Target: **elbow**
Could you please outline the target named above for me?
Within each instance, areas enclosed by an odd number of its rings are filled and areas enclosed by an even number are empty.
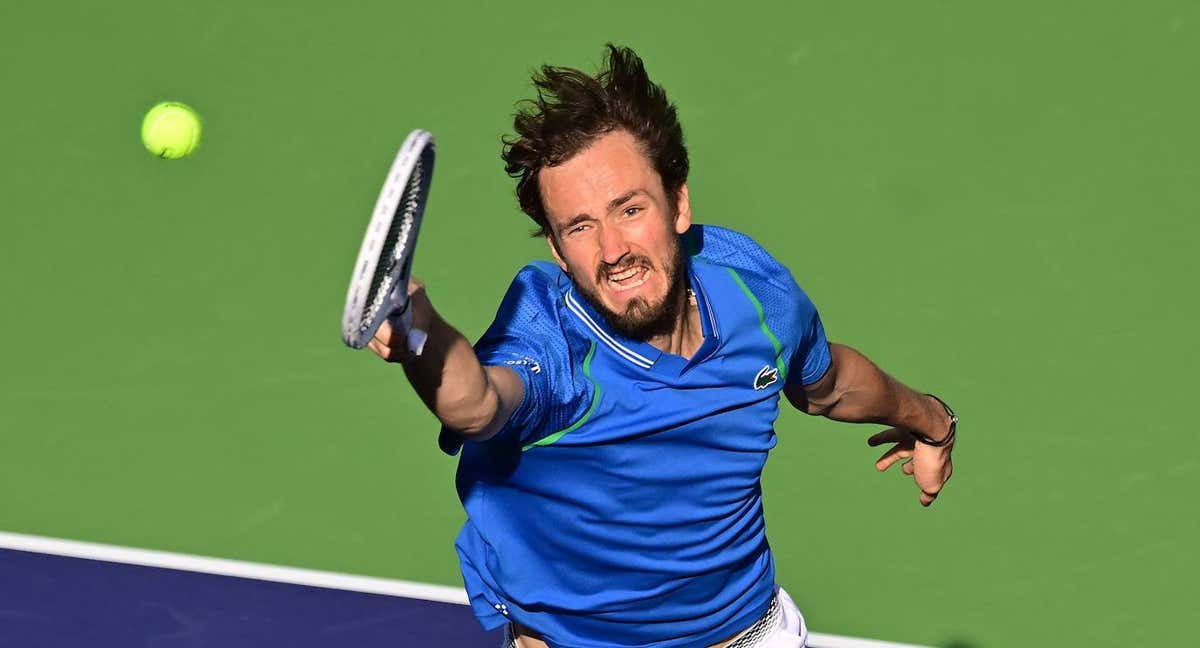
[[[447,428],[452,430],[466,440],[481,441],[491,437],[495,432],[493,422],[499,407],[499,398],[494,389],[488,387],[482,396],[447,405],[444,409],[438,408],[446,414],[439,416],[440,423]]]
[[[820,416],[827,417],[833,410],[837,404],[839,399],[833,395],[829,397],[820,399],[809,397],[803,404],[796,407],[806,414],[812,416]]]
[[[826,416],[833,408],[837,401],[833,394],[810,393],[807,389],[798,386],[785,388],[784,393],[788,400],[794,408],[808,415],[815,416]]]
[[[802,411],[811,416],[828,416],[833,409],[837,401],[831,401],[824,403],[810,401]]]

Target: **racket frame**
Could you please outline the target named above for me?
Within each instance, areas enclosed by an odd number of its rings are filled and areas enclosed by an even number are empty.
[[[411,326],[411,312],[408,308],[407,286],[418,236],[431,183],[435,156],[435,145],[431,132],[417,129],[411,132],[406,138],[395,158],[378,197],[362,242],[348,289],[342,325],[342,340],[351,348],[360,349],[368,344],[384,320],[391,319],[394,326]],[[381,257],[394,221],[403,207],[401,203],[419,162],[422,168],[416,202],[412,210],[412,220],[407,232],[400,231],[401,242],[397,244],[390,258]],[[380,302],[369,321],[363,321],[371,296],[370,289],[377,270],[382,263],[392,264],[386,276],[380,279],[380,284],[388,283],[386,294],[377,294],[370,303]]]

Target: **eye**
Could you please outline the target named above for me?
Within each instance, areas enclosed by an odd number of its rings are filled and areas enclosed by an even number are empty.
[[[579,233],[587,229],[590,225],[583,223],[585,224],[579,224],[572,227],[567,230],[566,234],[571,235]]]
[[[625,209],[623,213],[626,216],[631,217],[637,215],[643,209],[638,206],[632,206]]]

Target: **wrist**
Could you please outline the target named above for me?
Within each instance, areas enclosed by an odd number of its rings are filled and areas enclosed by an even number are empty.
[[[913,435],[918,442],[933,447],[945,447],[953,443],[955,439],[958,418],[952,408],[941,399],[933,394],[924,394],[930,402],[936,424],[931,428],[926,428],[926,432],[933,432],[933,434],[927,434],[913,432]]]

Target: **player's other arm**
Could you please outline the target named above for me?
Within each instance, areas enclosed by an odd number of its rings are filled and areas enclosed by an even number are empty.
[[[911,431],[936,442],[943,440],[950,432],[950,416],[937,400],[915,391],[889,375],[862,354],[849,346],[830,343],[831,360],[829,368],[821,379],[811,385],[790,385],[783,390],[789,401],[798,409],[812,415],[821,415],[836,421],[885,424],[893,427],[871,437],[867,442],[873,446],[889,443],[896,444],[876,462],[876,466],[881,472],[900,460],[914,459],[902,465],[903,472],[914,476],[921,491],[921,503],[927,506],[934,500],[953,470],[950,456],[953,444],[943,447],[936,447],[917,442]]]
[[[791,403],[800,410],[812,415],[820,415],[837,421],[887,424],[915,431],[933,440],[941,440],[949,431],[949,418],[944,409],[935,399],[915,391],[889,375],[858,351],[846,345],[829,343],[831,359],[829,368],[821,379],[810,385],[789,385],[784,392]]]
[[[470,342],[434,309],[421,282],[412,279],[409,288],[413,313],[413,327],[428,332],[428,338],[419,357],[409,353],[404,336],[385,323],[368,345],[372,352],[389,362],[401,362],[411,384],[426,405],[444,425],[470,440],[481,441],[489,438],[501,429],[521,402],[524,390],[520,377],[508,367],[481,365]]]

